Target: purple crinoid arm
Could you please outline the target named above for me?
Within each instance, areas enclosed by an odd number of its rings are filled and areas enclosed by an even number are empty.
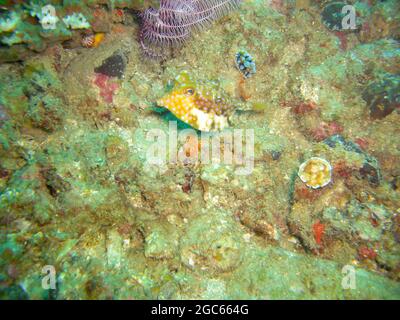
[[[140,34],[140,42],[145,52],[151,56],[158,56],[163,54],[156,52],[163,48],[182,45],[189,37],[191,32],[208,26],[210,23],[234,9],[240,4],[241,0],[161,0],[159,9],[148,8],[142,15],[142,26]]]

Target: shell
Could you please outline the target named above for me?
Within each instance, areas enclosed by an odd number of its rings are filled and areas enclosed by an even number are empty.
[[[317,157],[313,157],[300,165],[298,173],[299,178],[309,187],[314,189],[323,188],[331,182],[332,176],[332,168],[329,162],[322,158]]]
[[[92,33],[90,34],[84,35],[81,41],[82,46],[88,48],[95,48],[103,41],[105,36],[104,33],[98,33],[94,34]]]

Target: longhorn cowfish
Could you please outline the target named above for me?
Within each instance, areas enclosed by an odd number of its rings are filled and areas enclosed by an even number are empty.
[[[226,95],[216,82],[196,82],[191,79],[187,72],[182,72],[175,80],[173,90],[157,101],[157,105],[167,109],[179,119],[196,129],[207,132],[212,131],[219,131],[228,126],[228,118],[234,109]]]

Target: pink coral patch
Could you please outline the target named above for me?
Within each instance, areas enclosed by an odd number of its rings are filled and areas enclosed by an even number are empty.
[[[100,96],[102,97],[104,102],[108,103],[112,103],[113,101],[113,96],[115,92],[119,87],[118,83],[112,81],[111,78],[106,75],[99,73],[95,73],[95,76],[94,83],[100,90]]]
[[[318,127],[313,130],[311,134],[316,141],[321,141],[332,135],[337,134],[343,132],[343,127],[339,124],[338,123],[333,121],[334,122],[322,122]]]
[[[340,44],[340,48],[342,51],[346,51],[348,47],[348,41],[346,33],[341,31],[334,32],[336,33],[334,34],[338,37]]]

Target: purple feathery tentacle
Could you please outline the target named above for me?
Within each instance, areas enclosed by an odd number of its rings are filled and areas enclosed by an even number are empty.
[[[163,51],[169,47],[174,47],[182,45],[190,36],[192,32],[202,29],[209,25],[215,20],[235,9],[239,6],[241,0],[160,0],[160,5],[159,9],[150,8],[141,14],[142,22],[141,31],[139,37],[142,48],[145,54],[151,57],[160,57],[164,55]]]

